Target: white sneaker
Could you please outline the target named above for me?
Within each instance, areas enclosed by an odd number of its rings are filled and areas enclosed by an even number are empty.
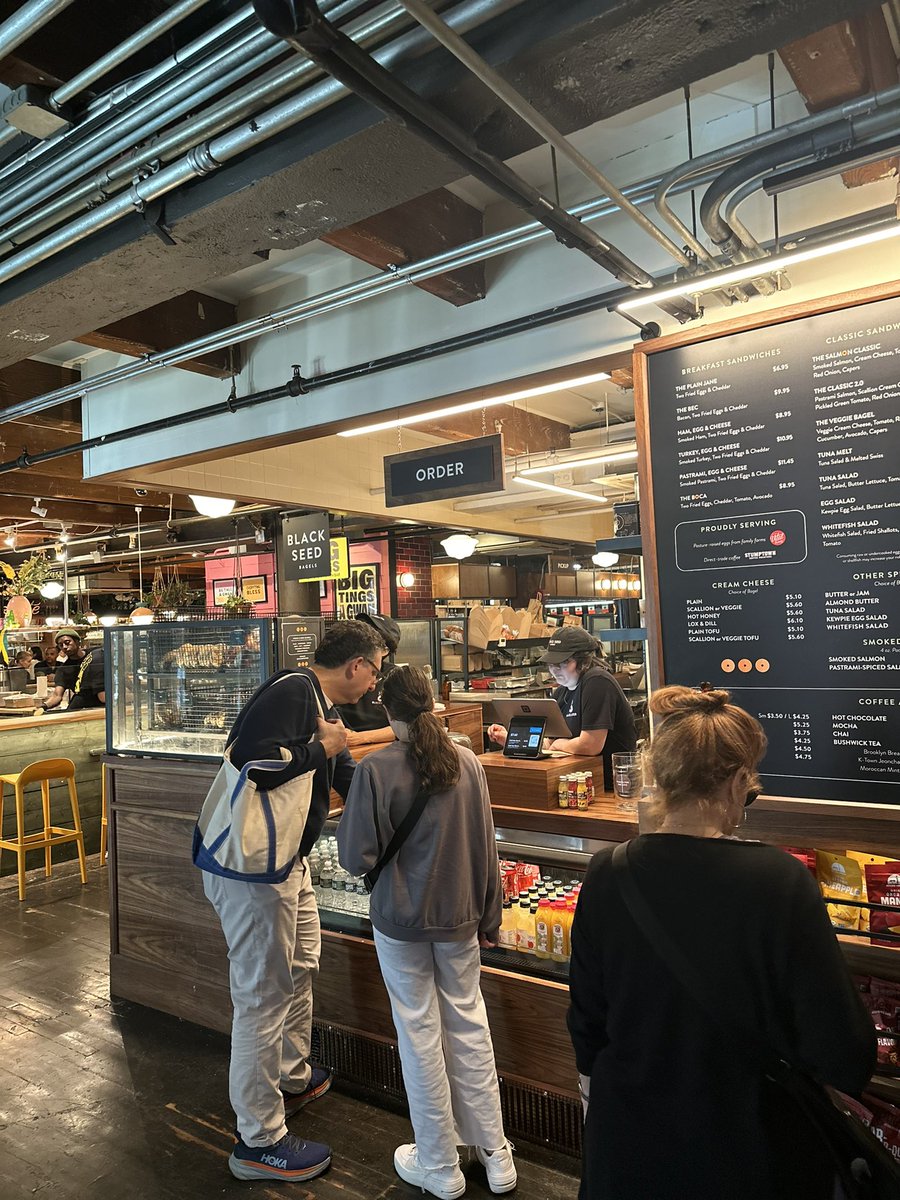
[[[476,1156],[485,1168],[490,1189],[495,1194],[505,1193],[513,1190],[517,1185],[517,1173],[512,1154],[514,1147],[508,1140],[503,1147],[492,1152],[476,1146]]]
[[[453,1200],[464,1195],[466,1188],[466,1181],[458,1164],[434,1169],[426,1169],[421,1166],[418,1159],[418,1151],[415,1144],[403,1144],[394,1151],[394,1168],[401,1179],[442,1200]]]

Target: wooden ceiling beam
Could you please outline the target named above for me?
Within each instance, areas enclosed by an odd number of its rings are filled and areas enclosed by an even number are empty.
[[[485,433],[503,432],[504,452],[508,457],[568,448],[570,444],[570,430],[567,424],[509,405],[497,405],[484,410],[484,420],[479,410],[437,420],[431,419],[420,431],[445,437],[450,440],[462,440],[481,437]]]
[[[782,47],[779,54],[811,114],[876,90],[896,85],[898,80],[898,64],[882,7],[873,7],[859,15],[833,25]],[[892,158],[849,169],[841,174],[846,187],[854,187],[898,173],[900,160]]]
[[[13,494],[30,497],[41,496],[44,506],[53,505],[58,499],[75,500],[90,503],[94,501],[105,502],[122,506],[124,518],[134,519],[134,505],[140,505],[144,508],[168,512],[168,494],[153,492],[139,498],[132,487],[120,487],[113,484],[102,484],[83,479],[79,465],[76,473],[63,476],[57,469],[66,460],[59,460],[34,467],[0,474],[0,493]]]
[[[191,291],[122,318],[95,331],[82,334],[75,339],[80,343],[134,357],[171,349],[234,325],[237,320],[237,311],[234,305],[202,293]],[[237,345],[206,354],[179,364],[181,369],[220,379],[227,378],[241,370],[241,347]]]
[[[114,526],[134,524],[133,508],[105,503],[89,503],[78,501],[49,499],[46,504],[48,516],[45,520],[63,521],[81,526]],[[31,510],[33,496],[3,495],[4,480],[0,476],[0,522],[35,521],[35,517]],[[147,522],[165,519],[168,510],[152,509],[141,514]]]
[[[421,260],[483,236],[483,213],[460,199],[447,189],[441,188],[371,217],[322,236],[321,240],[359,259],[383,270]],[[484,264],[480,263],[441,274],[416,284],[421,289],[456,306],[462,306],[484,298],[486,289]]]
[[[24,359],[17,363],[0,368],[0,411],[61,388],[76,385],[81,381],[80,373],[57,364],[46,363],[31,359]],[[81,437],[81,402],[76,399],[25,419],[29,425],[53,428],[76,436],[68,440],[76,440]],[[5,439],[7,426],[0,425],[0,441]]]

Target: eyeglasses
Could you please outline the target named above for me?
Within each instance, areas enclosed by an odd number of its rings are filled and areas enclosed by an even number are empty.
[[[384,675],[383,671],[370,659],[364,656],[363,655],[363,660],[371,666],[375,675],[376,680],[381,680]]]

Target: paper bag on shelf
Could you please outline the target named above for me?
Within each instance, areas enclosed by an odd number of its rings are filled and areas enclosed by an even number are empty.
[[[500,607],[476,605],[469,610],[468,633],[468,643],[471,648],[478,649],[485,649],[489,641],[496,640],[500,637],[502,626],[501,612]]]
[[[525,609],[520,609],[516,611],[515,618],[519,639],[524,639],[532,637],[533,616]]]

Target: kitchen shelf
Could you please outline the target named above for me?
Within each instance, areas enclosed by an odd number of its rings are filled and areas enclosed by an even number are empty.
[[[641,534],[627,537],[617,537],[598,539],[595,544],[595,552],[605,552],[642,554],[642,539]]]

